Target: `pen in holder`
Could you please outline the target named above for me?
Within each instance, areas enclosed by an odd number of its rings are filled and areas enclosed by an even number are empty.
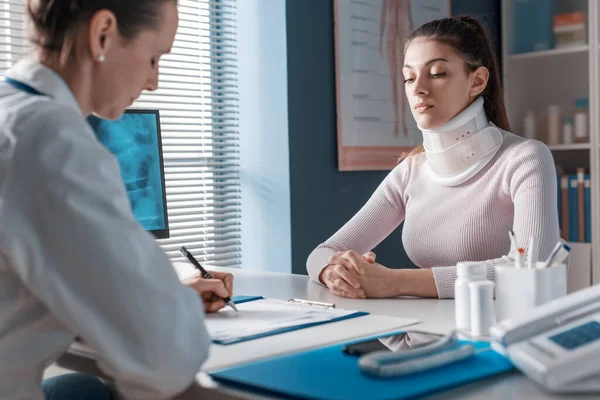
[[[527,314],[531,309],[563,296],[567,295],[567,283],[566,264],[561,264],[545,268],[546,262],[537,262],[536,268],[515,268],[514,263],[500,264],[495,266],[496,298],[496,310],[497,322]]]

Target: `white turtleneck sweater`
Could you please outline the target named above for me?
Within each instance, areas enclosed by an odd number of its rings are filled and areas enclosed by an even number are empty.
[[[361,210],[335,234],[311,253],[306,264],[309,274],[317,283],[320,272],[327,266],[329,257],[339,251],[354,250],[361,254],[373,249],[404,221],[402,239],[405,251],[414,264],[422,268],[432,268],[439,298],[454,298],[454,282],[456,278],[456,263],[462,261],[485,261],[488,266],[487,273],[488,279],[494,280],[494,265],[514,261],[516,249],[511,248],[508,231],[513,228],[519,246],[526,247],[531,236],[539,243],[539,259],[545,259],[559,239],[556,174],[553,158],[548,148],[539,141],[529,140],[502,130],[503,144],[490,162],[472,178],[456,186],[444,186],[433,181],[427,173],[425,153],[411,156],[399,164],[384,180]],[[403,265],[387,265],[396,269]]]

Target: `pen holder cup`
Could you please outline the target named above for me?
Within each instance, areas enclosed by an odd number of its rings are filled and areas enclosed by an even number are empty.
[[[514,318],[527,314],[531,309],[561,297],[566,296],[567,292],[567,282],[566,265],[562,264],[548,268],[543,268],[545,262],[537,262],[537,268],[517,268],[512,264],[501,264],[495,266],[495,276],[496,284],[495,288],[496,318],[497,322],[510,318]]]

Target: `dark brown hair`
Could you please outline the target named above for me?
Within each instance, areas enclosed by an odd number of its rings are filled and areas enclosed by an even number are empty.
[[[480,95],[484,100],[484,109],[488,120],[504,130],[510,130],[502,89],[498,64],[492,45],[491,40],[483,24],[476,18],[464,15],[432,21],[423,25],[410,34],[405,44],[404,52],[415,38],[426,38],[441,42],[451,46],[464,59],[466,68],[469,73],[482,66],[488,69],[489,75],[487,86]],[[407,157],[425,151],[421,144],[400,158],[399,162]]]
[[[109,10],[116,16],[119,32],[125,39],[134,39],[141,30],[159,26],[160,7],[166,0],[28,0],[27,4],[30,23],[30,40],[43,51],[61,54],[61,61],[69,52],[72,46],[72,40],[71,36],[74,30],[81,24],[89,21],[96,12],[102,10]]]

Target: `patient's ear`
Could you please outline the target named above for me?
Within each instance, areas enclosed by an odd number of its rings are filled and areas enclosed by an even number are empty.
[[[485,67],[481,66],[471,73],[471,83],[469,93],[470,97],[475,97],[479,95],[484,91],[487,86],[489,78],[489,70]]]

